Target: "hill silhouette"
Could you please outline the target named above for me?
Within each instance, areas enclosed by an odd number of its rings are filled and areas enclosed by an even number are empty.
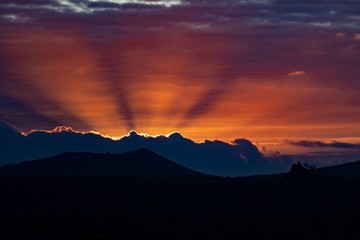
[[[338,165],[325,167],[321,168],[318,169],[317,172],[325,176],[332,177],[358,179],[360,179],[360,161],[356,161],[356,162],[347,163]]]
[[[55,156],[38,160],[28,161],[16,164],[4,166],[0,168],[0,176],[39,176],[48,177],[52,176],[63,177],[147,177],[198,177],[207,175],[194,171],[169,160],[145,148],[141,148],[133,151],[117,154],[113,154],[107,153],[103,154],[97,153],[77,153],[69,152]]]
[[[319,168],[317,169],[309,169],[303,166],[300,162],[293,164],[289,172],[285,174],[285,177],[289,179],[312,179],[331,178],[340,179],[338,178],[355,179],[360,179],[360,160],[355,162],[347,163]]]
[[[146,148],[161,155],[181,165],[194,170],[212,175],[225,176],[245,176],[283,172],[290,168],[292,161],[288,156],[277,155],[270,157],[266,157],[261,153],[256,145],[246,139],[236,139],[230,143],[217,140],[208,140],[198,143],[187,138],[176,132],[166,136],[162,135],[152,137],[139,134],[133,131],[119,139],[113,139],[91,132],[78,132],[69,127],[63,126],[57,127],[51,131],[33,131],[25,135],[9,124],[0,121],[0,166],[53,156],[68,152],[117,153],[131,151],[141,148]]]

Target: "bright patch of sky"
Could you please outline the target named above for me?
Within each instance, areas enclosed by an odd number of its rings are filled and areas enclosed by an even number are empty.
[[[89,0],[89,2],[103,2],[121,4],[126,4],[130,3],[137,4],[151,5],[160,6],[170,7],[178,5],[179,5],[183,2],[180,0],[165,0],[161,1],[161,0],[156,1],[142,0]]]
[[[0,4],[0,8],[14,9],[27,10],[48,10],[62,13],[65,12],[69,12],[87,14],[93,13],[99,11],[115,11],[120,9],[122,5],[128,4],[148,6],[163,7],[168,8],[184,4],[183,0],[53,0],[46,4],[18,4],[14,3]],[[14,20],[12,15],[5,17],[9,20]],[[91,4],[96,4],[99,5],[95,7]]]
[[[61,6],[57,9],[59,12],[70,11],[80,13],[92,13],[96,11],[115,10],[119,9],[115,5],[131,4],[135,4],[152,6],[167,7],[167,8],[183,4],[181,0],[160,0],[156,1],[144,0],[84,0],[80,1],[62,0],[55,0]],[[104,4],[104,7],[99,7],[93,8],[88,5],[94,3]],[[112,6],[105,6],[105,4],[115,4]]]

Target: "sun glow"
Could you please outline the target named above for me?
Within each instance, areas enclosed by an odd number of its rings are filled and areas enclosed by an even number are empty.
[[[56,29],[57,23],[52,23],[41,28],[20,28],[15,31],[2,33],[0,51],[6,58],[6,66],[11,84],[6,85],[6,94],[40,116],[60,125],[72,126],[82,132],[91,132],[115,139],[123,138],[130,130],[135,130],[145,136],[154,136],[175,132],[180,132],[195,141],[200,142],[206,139],[219,139],[229,142],[237,138],[242,137],[261,143],[275,142],[283,138],[356,138],[360,135],[358,124],[352,120],[360,118],[357,102],[358,94],[347,91],[339,91],[333,85],[313,80],[315,70],[305,66],[278,67],[268,63],[262,59],[253,59],[249,56],[245,38],[225,38],[211,32],[219,25],[210,31],[194,31],[167,16],[171,21],[162,24],[164,16],[148,15],[140,20],[125,14],[120,18],[110,19],[116,22],[116,28],[106,28],[82,29],[82,22],[77,26],[68,25],[64,28]],[[131,1],[136,3],[163,4],[166,1]],[[180,4],[180,1],[167,1],[173,5]],[[206,24],[196,20],[193,24]],[[32,126],[38,130],[43,126]],[[70,1],[60,1],[64,5]],[[77,3],[71,2],[70,7]]]

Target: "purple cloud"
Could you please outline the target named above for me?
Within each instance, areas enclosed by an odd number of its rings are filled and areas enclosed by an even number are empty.
[[[289,140],[285,140],[286,143],[291,145],[304,147],[313,148],[317,147],[322,148],[333,148],[352,149],[360,149],[360,143],[351,143],[343,142],[333,141],[329,143],[320,141],[309,141],[305,140],[297,141]]]

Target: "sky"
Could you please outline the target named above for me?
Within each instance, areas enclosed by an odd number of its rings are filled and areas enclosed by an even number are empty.
[[[306,154],[310,157],[319,154],[349,154],[360,159],[360,94],[360,2],[353,0],[278,1],[266,0],[167,0],[1,0],[0,8],[0,118],[24,132],[36,129],[49,130],[61,125],[69,126],[79,131],[95,131],[111,137],[122,137],[131,130],[152,135],[167,134],[176,131],[197,142],[207,139],[229,142],[241,138],[249,139],[265,152],[270,150],[288,154]]]

